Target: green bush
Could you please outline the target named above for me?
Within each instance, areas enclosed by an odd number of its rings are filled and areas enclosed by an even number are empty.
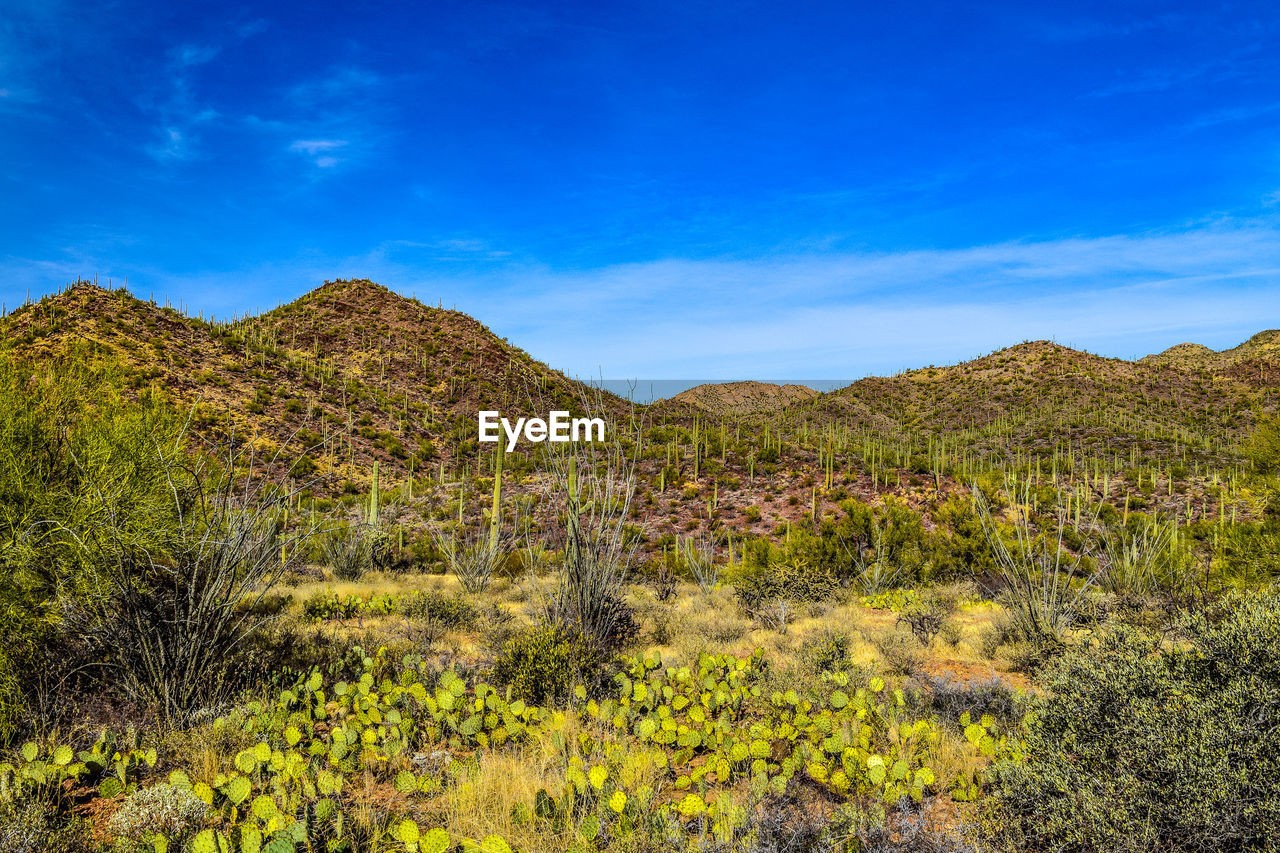
[[[374,567],[374,540],[367,529],[355,525],[331,531],[320,543],[321,558],[332,570],[336,579],[349,581],[357,580]]]
[[[1272,472],[1280,468],[1280,416],[1271,416],[1260,421],[1247,442],[1244,449],[1247,456],[1259,472]]]
[[[471,601],[460,595],[449,595],[433,590],[411,592],[400,599],[398,611],[402,616],[430,621],[450,629],[471,630],[477,625],[481,612]]]
[[[1097,641],[1068,649],[1046,669],[1045,693],[1032,701],[1025,734],[1026,763],[998,762],[994,767],[993,813],[998,825],[1019,848],[1067,851],[1213,850],[1232,851],[1275,849],[1275,828],[1280,826],[1280,632],[1280,594],[1233,598],[1217,612],[1186,617],[1186,641],[1170,650],[1128,628],[1117,629]]]
[[[530,704],[539,705],[567,697],[575,685],[589,674],[591,662],[594,658],[587,643],[579,636],[570,633],[555,625],[543,623],[516,634],[505,643],[494,664],[492,676],[496,683],[510,686],[513,695]]]
[[[732,579],[737,597],[744,610],[750,613],[755,613],[768,602],[781,599],[797,602],[812,602],[832,599],[843,593],[843,587],[838,578],[824,567],[810,564],[801,559],[793,557],[775,562],[743,566],[734,575]]]
[[[802,643],[799,653],[800,659],[815,672],[837,672],[845,670],[850,665],[849,654],[851,639],[847,633],[826,630]]]
[[[50,711],[36,701],[41,682],[55,683],[76,673],[91,674],[101,670],[97,656],[81,661],[71,650],[79,648],[74,621],[85,603],[100,600],[103,589],[137,568],[137,561],[100,563],[89,557],[94,542],[108,538],[128,543],[134,556],[159,547],[176,522],[175,510],[190,497],[187,480],[170,465],[183,443],[174,410],[162,396],[146,390],[132,397],[121,391],[127,384],[119,367],[69,353],[66,360],[33,366],[0,355],[0,634],[6,638],[0,657],[0,742],[34,722],[34,716]],[[60,712],[70,706],[63,700],[53,710]]]

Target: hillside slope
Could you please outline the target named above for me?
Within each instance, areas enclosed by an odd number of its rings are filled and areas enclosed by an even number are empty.
[[[1138,362],[1157,365],[1169,365],[1194,370],[1225,371],[1243,366],[1247,368],[1258,364],[1280,362],[1280,330],[1266,330],[1256,334],[1237,346],[1220,351],[1195,343],[1183,343],[1169,348],[1159,353],[1146,356]]]
[[[685,403],[710,414],[723,417],[733,417],[779,410],[791,404],[812,399],[818,395],[817,391],[806,386],[791,384],[782,385],[755,381],[702,384],[682,392],[671,398],[675,403]]]
[[[476,414],[481,407],[516,413],[555,407],[577,409],[586,397],[611,412],[626,407],[623,402],[565,377],[504,341],[467,315],[425,306],[367,281],[333,281],[276,310],[232,323],[211,324],[134,297],[124,290],[111,291],[86,283],[17,310],[0,322],[1,352],[28,361],[73,358],[114,361],[121,365],[131,385],[163,388],[180,405],[193,408],[195,425],[206,434],[252,439],[266,449],[285,445],[307,454],[322,475],[363,480],[375,460],[394,474],[474,451]]]
[[[854,429],[884,434],[949,436],[978,453],[1027,453],[1070,443],[1115,455],[1139,444],[1144,451],[1177,445],[1220,453],[1252,430],[1257,411],[1275,410],[1280,390],[1280,366],[1256,354],[1274,352],[1266,343],[1273,333],[1264,333],[1236,350],[1234,358],[1192,367],[1169,360],[1130,361],[1101,357],[1046,341],[1027,342],[957,365],[908,371],[892,377],[870,377],[791,408],[796,418],[838,422]]]

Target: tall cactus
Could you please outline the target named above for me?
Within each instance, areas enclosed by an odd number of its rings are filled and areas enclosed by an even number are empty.
[[[500,440],[495,458],[495,469],[491,516],[491,525],[489,533],[489,544],[492,553],[497,553],[501,518],[501,497],[503,466],[503,462],[505,454],[505,446]]]
[[[375,461],[373,466],[371,491],[370,493],[368,513],[368,524],[372,527],[377,527],[379,520],[379,464]]]

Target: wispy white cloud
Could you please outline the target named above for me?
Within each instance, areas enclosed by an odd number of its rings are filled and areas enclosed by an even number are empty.
[[[199,134],[201,127],[209,124],[219,118],[218,111],[200,101],[195,92],[193,77],[195,70],[215,59],[222,48],[214,45],[184,44],[175,47],[168,52],[167,80],[164,88],[143,98],[140,104],[145,111],[156,117],[159,126],[154,130],[155,138],[144,147],[152,158],[161,163],[173,163],[195,159],[199,153]]]
[[[951,363],[1027,339],[1050,339],[1106,355],[1134,358],[1189,339],[1218,348],[1234,345],[1259,329],[1280,327],[1280,222],[1217,222],[1163,232],[1002,243],[953,249],[796,255],[743,259],[669,259],[588,269],[558,269],[508,256],[488,258],[495,250],[481,238],[461,237],[388,241],[361,255],[344,258],[306,258],[243,269],[177,274],[155,268],[128,270],[132,284],[210,312],[271,308],[251,302],[265,290],[288,299],[336,277],[368,277],[432,305],[438,302],[468,312],[539,359],[575,375],[614,378],[852,378],[930,364]],[[0,259],[11,289],[57,287],[50,275],[123,275],[120,264],[95,264],[92,258],[28,260]]]
[[[386,284],[458,304],[542,359],[582,375],[665,377],[847,377],[962,359],[1028,338],[1048,338],[1113,355],[1142,355],[1188,338],[1223,347],[1264,326],[1280,326],[1280,230],[1270,227],[1205,226],[1176,232],[1009,243],[958,249],[703,261],[667,260],[580,271],[512,267],[485,276],[445,278],[368,258],[341,264],[352,271],[364,264]]]
[[[0,112],[21,112],[39,100],[36,91],[11,83],[0,86]]]
[[[177,47],[170,51],[170,56],[173,62],[180,67],[191,67],[204,64],[215,58],[221,50],[218,46],[206,45],[186,44]]]
[[[318,168],[330,168],[338,164],[341,160],[335,152],[348,146],[348,141],[344,139],[329,139],[307,140],[299,139],[289,144],[289,150],[307,156]]]
[[[350,97],[367,92],[384,81],[382,76],[367,69],[354,66],[342,66],[328,70],[323,76],[301,82],[293,86],[288,93],[289,100],[296,106],[305,109],[329,109],[339,105]]]
[[[288,152],[299,155],[320,174],[344,163],[358,162],[371,154],[383,132],[383,107],[377,95],[385,80],[379,75],[358,67],[343,66],[331,69],[321,76],[298,83],[280,93],[278,110],[274,114],[248,116],[245,122],[249,128],[274,139]]]
[[[144,147],[146,152],[158,162],[169,164],[198,158],[200,154],[201,130],[223,116],[197,92],[197,75],[201,67],[215,61],[227,46],[252,37],[266,28],[266,21],[256,20],[234,26],[229,44],[187,43],[178,45],[167,51],[167,65],[161,75],[162,85],[139,99],[142,109],[156,118],[155,139]]]

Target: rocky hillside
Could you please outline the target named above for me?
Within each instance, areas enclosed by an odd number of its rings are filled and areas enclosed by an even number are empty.
[[[1182,343],[1156,354],[1146,356],[1140,363],[1178,367],[1189,370],[1205,370],[1215,372],[1232,371],[1247,373],[1250,368],[1263,367],[1280,362],[1280,330],[1268,330],[1256,334],[1238,346],[1220,351],[1195,343]]]
[[[1207,357],[1187,345],[1173,348],[1173,357],[1131,361],[1101,357],[1045,341],[1027,342],[957,365],[908,371],[892,377],[867,378],[788,409],[797,416],[821,422],[837,422],[856,430],[889,435],[945,435],[977,452],[1026,453],[1071,443],[1096,453],[1121,454],[1138,444],[1144,452],[1177,446],[1224,451],[1252,429],[1259,411],[1274,411],[1280,398],[1280,364],[1275,363],[1277,332],[1264,332],[1239,347]]]
[[[777,411],[789,405],[813,399],[819,393],[808,386],[789,384],[781,385],[772,383],[752,381],[703,384],[677,394],[671,399],[675,402],[687,404],[709,414],[729,418],[760,413]]]
[[[136,298],[123,290],[109,291],[86,282],[14,312],[0,321],[4,352],[27,361],[75,358],[117,362],[129,385],[164,389],[180,405],[194,409],[196,426],[208,434],[250,439],[267,448],[287,445],[311,459],[303,467],[337,479],[364,479],[374,460],[394,471],[418,469],[474,451],[476,413],[481,407],[516,413],[553,408],[581,409],[583,400],[609,411],[620,411],[626,404],[568,378],[501,339],[465,314],[428,307],[366,280],[331,282],[276,310],[232,323],[208,323]]]

